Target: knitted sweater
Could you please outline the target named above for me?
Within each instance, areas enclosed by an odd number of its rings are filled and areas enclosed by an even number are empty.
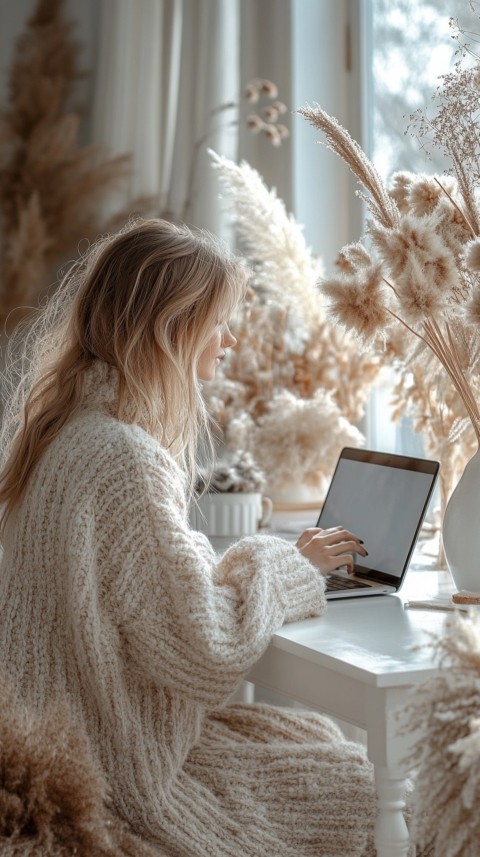
[[[361,749],[345,742],[332,722],[317,715],[283,712],[272,707],[226,705],[239,683],[266,648],[273,632],[284,622],[321,614],[325,607],[323,576],[292,546],[270,535],[241,539],[219,559],[204,536],[188,527],[184,478],[173,458],[141,427],[116,419],[118,379],[114,369],[97,361],[88,372],[83,407],[46,450],[30,478],[25,496],[8,522],[0,574],[0,660],[14,678],[23,698],[42,712],[53,697],[68,697],[78,724],[87,731],[95,757],[110,786],[115,810],[139,834],[178,857],[305,857],[309,855],[362,855],[372,825],[375,805],[371,771]]]

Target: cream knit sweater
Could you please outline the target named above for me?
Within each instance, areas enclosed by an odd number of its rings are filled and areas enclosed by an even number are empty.
[[[219,562],[206,537],[188,528],[183,474],[168,453],[139,426],[120,422],[115,417],[117,382],[116,371],[99,361],[89,370],[83,409],[45,452],[30,479],[25,497],[8,524],[0,573],[0,657],[26,701],[41,711],[52,698],[68,696],[76,719],[90,737],[93,752],[110,785],[115,809],[141,835],[175,857],[352,857],[370,852],[375,803],[371,769],[362,749],[346,742],[328,718],[264,706],[227,705],[228,699],[283,622],[321,614],[325,608],[323,577],[294,547],[274,537],[245,538],[229,549]]]

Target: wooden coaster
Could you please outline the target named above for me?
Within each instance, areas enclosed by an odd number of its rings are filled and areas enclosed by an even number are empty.
[[[461,590],[452,595],[452,601],[457,604],[473,604],[480,605],[480,592],[473,592],[465,590]]]

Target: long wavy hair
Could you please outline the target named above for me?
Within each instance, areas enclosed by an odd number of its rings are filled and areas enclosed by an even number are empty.
[[[244,295],[248,276],[244,264],[204,231],[195,231],[160,220],[142,220],[131,223],[118,234],[101,239],[70,268],[54,295],[27,331],[10,343],[7,376],[10,391],[1,433],[0,501],[3,527],[9,514],[23,496],[30,474],[44,451],[82,406],[85,372],[97,358],[117,368],[119,377],[118,418],[123,419],[127,402],[129,420],[138,421],[167,448],[186,471],[190,486],[194,484],[200,438],[211,455],[212,447],[208,418],[197,377],[198,360],[218,326],[226,323]]]

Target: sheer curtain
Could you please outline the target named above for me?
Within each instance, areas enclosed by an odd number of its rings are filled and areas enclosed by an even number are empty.
[[[111,207],[122,208],[137,196],[152,195],[158,200],[158,212],[168,212],[220,234],[227,230],[219,203],[217,179],[209,164],[206,145],[233,159],[245,156],[260,170],[269,184],[274,184],[289,207],[292,198],[291,153],[289,145],[274,151],[265,139],[254,138],[239,125],[239,101],[245,82],[254,77],[272,77],[279,87],[282,100],[290,105],[291,87],[291,0],[189,0],[143,0],[139,4],[127,0],[101,0],[93,114],[93,138],[114,153],[132,153],[133,170],[129,186],[118,194]]]

